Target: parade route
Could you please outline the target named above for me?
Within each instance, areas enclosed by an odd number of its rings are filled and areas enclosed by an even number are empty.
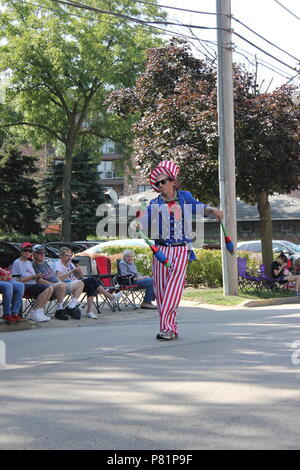
[[[129,450],[200,449],[299,449],[300,403],[300,307],[296,304],[276,305],[253,308],[203,306],[183,301],[178,314],[180,337],[176,340],[168,342],[157,341],[158,320],[156,311],[147,312],[141,311],[106,312],[100,320],[53,321],[31,330],[0,333],[0,339],[6,343],[7,364],[0,368],[2,419],[0,449],[125,449]]]

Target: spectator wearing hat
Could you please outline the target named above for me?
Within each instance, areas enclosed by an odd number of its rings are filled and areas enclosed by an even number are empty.
[[[28,242],[24,242],[21,246],[21,253],[19,258],[15,260],[12,266],[12,276],[20,282],[24,283],[25,287],[24,295],[36,299],[35,306],[30,312],[28,316],[28,319],[38,322],[50,321],[50,317],[46,316],[44,312],[44,309],[46,305],[53,293],[53,288],[51,286],[40,284],[39,281],[42,277],[42,274],[36,274],[33,268],[32,263],[30,260],[33,252],[32,244]]]
[[[78,307],[79,299],[84,286],[81,280],[73,280],[70,282],[65,282],[59,279],[56,274],[51,268],[45,259],[45,249],[43,245],[35,245],[33,248],[33,267],[36,273],[41,273],[42,277],[39,282],[53,287],[53,291],[54,295],[57,299],[57,303],[55,315],[55,318],[62,320],[68,320],[70,316],[73,319],[80,319],[81,313]],[[63,300],[66,294],[72,295],[72,298],[64,310],[63,306]]]
[[[33,260],[32,265],[36,274],[42,273],[42,277],[39,281],[40,284],[51,285],[53,289],[53,297],[57,298],[56,310],[54,315],[56,319],[63,320],[68,320],[69,318],[68,314],[64,310],[63,305],[63,301],[66,295],[66,284],[60,281],[55,274],[45,259],[45,249],[43,245],[33,245],[33,255],[32,253]]]
[[[180,190],[178,180],[179,167],[172,161],[163,161],[150,173],[150,183],[152,187],[159,195],[151,201],[137,226],[142,226],[143,231],[147,233],[149,237],[155,239],[155,245],[162,251],[169,261],[171,265],[168,269],[153,256],[153,275],[155,295],[160,316],[160,331],[156,339],[163,340],[171,340],[178,338],[178,328],[176,320],[177,311],[183,292],[188,261],[192,261],[196,258],[191,246],[192,238],[192,214],[200,213],[204,215],[212,214],[218,221],[222,220],[223,214],[219,209],[208,206],[195,199],[189,191]]]

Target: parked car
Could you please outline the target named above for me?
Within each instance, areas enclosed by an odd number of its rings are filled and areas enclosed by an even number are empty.
[[[11,265],[14,261],[16,259],[20,256],[20,248],[18,248],[17,244],[13,242],[0,242],[0,267],[5,268]]]
[[[75,241],[71,243],[78,245],[82,245],[86,247],[86,248],[90,248],[91,247],[99,244],[100,243],[107,241],[107,239],[102,239],[104,240],[87,240]]]
[[[20,251],[21,243],[15,242],[0,242],[0,267],[7,267],[11,265],[14,261],[16,259],[20,256]],[[59,254],[57,249],[51,247],[48,247],[44,245],[45,249],[46,260],[51,261],[54,259],[59,259]]]
[[[86,247],[84,244],[71,242],[48,242],[43,245],[46,247],[48,247],[56,249],[58,253],[61,247],[66,247],[70,248],[73,253],[75,253],[83,251],[87,248]]]
[[[121,239],[119,240],[111,240],[106,242],[102,242],[85,250],[84,251],[88,254],[99,253],[103,251],[103,248],[109,247],[120,246],[125,250],[127,248],[142,247],[146,247],[148,246],[146,242],[142,239]]]
[[[292,266],[299,257],[300,259],[300,246],[293,243],[289,241],[281,240],[272,240],[272,248],[274,253],[280,253],[282,252],[287,255],[290,260],[291,258]],[[246,241],[237,243],[237,249],[243,251],[248,251],[256,253],[261,253],[261,240],[255,240],[253,241]]]

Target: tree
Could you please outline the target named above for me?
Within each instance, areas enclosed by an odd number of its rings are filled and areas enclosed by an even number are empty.
[[[0,230],[5,233],[19,232],[25,235],[36,234],[42,230],[38,220],[40,213],[40,209],[36,202],[38,197],[37,183],[33,176],[37,171],[36,166],[36,159],[30,156],[26,156],[13,147],[7,146],[0,149],[0,193],[1,207]]]
[[[269,196],[277,193],[282,194],[287,194],[298,188],[300,173],[300,148],[299,141],[300,119],[300,109],[292,102],[293,87],[283,86],[270,93],[258,94],[255,78],[240,68],[235,73],[235,143],[237,172],[236,185],[237,193],[243,201],[252,204],[256,204],[260,215],[263,261],[269,274],[271,274],[271,263],[273,259],[272,244],[272,217]]]
[[[173,40],[170,45],[149,50],[145,71],[138,79],[133,89],[124,89],[112,92],[107,101],[110,110],[121,116],[132,114],[138,118],[133,128],[134,140],[134,150],[142,173],[146,175],[160,160],[171,159],[181,167],[180,178],[183,187],[193,188],[193,193],[203,202],[217,202],[219,198],[218,175],[218,143],[216,73],[213,63],[201,61],[192,56],[187,45]],[[272,249],[271,218],[268,196],[276,193],[288,193],[298,187],[300,166],[299,161],[300,150],[299,137],[300,109],[293,104],[291,98],[293,87],[283,87],[270,93],[258,94],[255,76],[245,71],[243,67],[234,66],[234,76],[236,171],[237,195],[246,202],[258,205],[261,221],[261,230],[263,250],[263,260],[267,267],[271,264]]]
[[[105,201],[103,189],[99,181],[99,174],[97,170],[97,164],[93,161],[93,157],[91,152],[87,150],[82,150],[75,155],[73,160],[71,186],[71,230],[73,240],[79,240],[84,239],[89,235],[95,233],[97,223],[96,218],[96,208]],[[63,183],[63,164],[54,161],[49,171],[41,183],[39,193],[41,200],[42,210],[42,220],[45,224],[60,218],[62,206],[61,192]]]
[[[148,176],[150,170],[161,160],[170,159],[176,162],[181,168],[190,171],[181,171],[180,178],[182,186],[190,187],[192,182],[193,194],[197,195],[204,202],[214,202],[218,201],[217,122],[216,73],[212,64],[194,58],[189,52],[189,48],[183,41],[172,41],[170,45],[148,50],[146,67],[144,72],[138,79],[133,89],[123,89],[112,92],[107,101],[110,110],[122,117],[135,112],[137,119],[133,127],[134,141],[133,150],[138,162],[138,169],[143,175]],[[215,108],[211,113],[212,103]]]
[[[108,92],[117,87],[132,86],[145,61],[144,49],[160,42],[152,27],[131,21],[128,17],[133,17],[146,21],[164,16],[155,5],[145,5],[135,1],[119,0],[90,0],[89,5],[123,15],[119,17],[96,13],[92,17],[90,11],[57,3],[47,0],[37,0],[33,3],[2,0],[4,8],[1,12],[0,24],[2,35],[5,39],[0,45],[0,71],[9,71],[11,76],[6,92],[6,102],[0,108],[1,126],[6,127],[16,126],[22,137],[35,144],[50,142],[55,145],[58,140],[64,145],[63,207],[62,211],[64,240],[69,240],[71,236],[71,215],[70,211],[72,163],[73,156],[83,140],[91,143],[95,138],[100,149],[99,139],[108,137],[118,141],[126,138],[128,127],[126,121],[107,114],[103,102]]]

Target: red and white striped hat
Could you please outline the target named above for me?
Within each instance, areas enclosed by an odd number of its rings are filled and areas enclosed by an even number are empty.
[[[155,185],[156,179],[158,175],[163,174],[167,175],[175,181],[175,185],[178,189],[179,185],[177,181],[177,177],[179,172],[179,168],[177,164],[170,161],[161,161],[155,169],[151,171],[150,176],[150,183],[153,189],[158,192],[159,191],[157,187]]]

